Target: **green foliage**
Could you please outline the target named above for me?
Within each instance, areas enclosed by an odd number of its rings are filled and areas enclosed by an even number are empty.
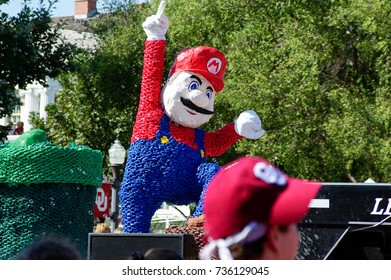
[[[34,111],[29,113],[29,122],[33,124],[33,129],[40,129],[45,130],[46,128],[45,124],[45,120],[42,118],[40,118],[39,113]]]
[[[103,11],[110,13],[116,13],[120,11],[126,11],[133,8],[131,7],[138,1],[136,0],[104,0],[102,4],[102,7]]]
[[[46,86],[46,76],[54,78],[62,71],[69,70],[71,66],[68,62],[70,57],[75,51],[71,44],[61,42],[59,31],[60,25],[53,29],[50,25],[51,20],[50,13],[53,5],[58,0],[53,0],[49,1],[49,7],[45,7],[42,0],[40,2],[41,6],[37,9],[32,9],[27,5],[32,1],[24,0],[24,6],[17,16],[10,17],[4,12],[0,12],[0,114],[0,118],[11,114],[16,106],[21,104],[19,99],[15,94],[14,90],[16,86],[22,89],[32,82],[36,81]],[[4,4],[9,1],[2,1],[0,4]],[[4,134],[0,134],[1,139]]]
[[[210,131],[234,120],[242,111],[251,109],[259,113],[267,134],[258,141],[243,139],[221,157],[213,160],[223,164],[242,155],[257,155],[267,158],[291,176],[324,181],[340,182],[353,180],[364,181],[369,177],[379,182],[391,181],[389,169],[391,162],[391,105],[390,101],[391,73],[391,47],[390,28],[391,2],[387,0],[369,1],[363,0],[341,1],[221,0],[169,0],[165,12],[171,24],[167,34],[166,75],[176,55],[181,49],[203,45],[217,47],[226,54],[228,65],[224,89],[216,98],[215,116],[203,128]],[[137,108],[141,77],[143,44],[145,37],[141,25],[146,17],[156,12],[160,1],[154,0],[144,5],[133,5],[104,17],[94,31],[100,37],[101,47],[93,53],[85,53],[77,57],[78,71],[61,76],[62,89],[57,103],[48,108],[48,135],[55,141],[67,143],[74,140],[105,152],[118,133],[123,144],[130,138]]]
[[[225,89],[217,96],[215,117],[204,128],[211,130],[235,119],[240,112],[249,109],[255,110],[260,116],[267,134],[260,140],[243,140],[239,142],[217,161],[222,164],[242,155],[257,155],[265,157],[293,176],[324,181],[363,181],[370,177],[376,181],[385,182],[391,180],[389,172],[390,122],[390,52],[390,24],[391,3],[387,1],[297,1],[234,0],[228,1],[193,1],[173,0],[167,3],[167,15],[170,20],[169,41],[170,51],[177,51],[182,48],[204,44],[214,46],[225,52],[228,60]]]

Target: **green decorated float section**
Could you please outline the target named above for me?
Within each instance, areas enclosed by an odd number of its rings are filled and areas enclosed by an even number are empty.
[[[102,172],[103,156],[101,152],[84,146],[72,144],[65,147],[59,147],[47,142],[44,130],[33,130],[23,134],[14,142],[0,146],[0,259],[15,259],[18,253],[36,239],[46,236],[51,236],[68,239],[78,247],[82,256],[86,258],[88,247],[88,234],[93,231],[94,221],[93,210],[97,187],[102,185]]]

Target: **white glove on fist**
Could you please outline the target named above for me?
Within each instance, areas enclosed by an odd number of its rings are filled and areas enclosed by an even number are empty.
[[[165,35],[167,31],[169,26],[169,22],[167,17],[163,15],[157,16],[159,15],[152,15],[147,18],[142,25],[144,30],[147,35],[147,39],[150,40],[166,40]]]
[[[257,112],[251,111],[253,110],[249,110],[241,113],[238,118],[235,122],[235,129],[236,133],[246,138],[255,140],[261,137],[265,134],[265,132],[262,128],[262,124],[260,119],[256,113]]]

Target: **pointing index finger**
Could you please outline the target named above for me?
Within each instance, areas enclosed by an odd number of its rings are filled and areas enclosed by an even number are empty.
[[[161,1],[156,15],[159,17],[163,14],[166,4],[166,1]]]

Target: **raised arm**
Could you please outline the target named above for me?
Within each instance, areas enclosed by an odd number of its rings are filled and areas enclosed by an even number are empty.
[[[138,139],[153,139],[154,136],[158,128],[160,119],[162,117],[163,113],[160,103],[160,92],[162,83],[162,79],[164,67],[164,54],[166,42],[165,39],[165,35],[169,25],[167,17],[162,14],[165,6],[165,1],[162,1],[157,14],[148,17],[143,24],[143,28],[147,36],[144,52],[144,66],[142,76],[141,92],[140,97],[139,106],[136,118],[136,122],[133,129],[132,142]]]

